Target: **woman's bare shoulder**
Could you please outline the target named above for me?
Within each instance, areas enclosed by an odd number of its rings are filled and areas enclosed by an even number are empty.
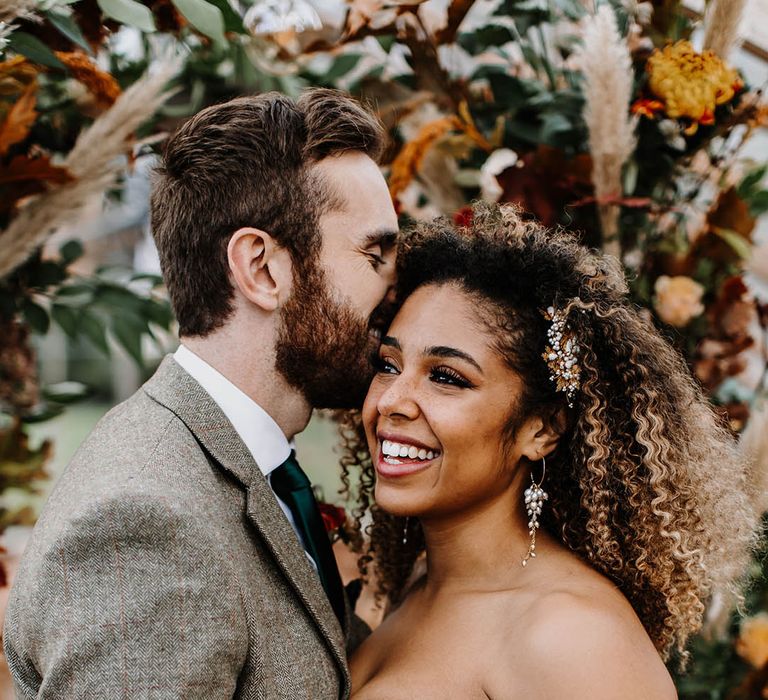
[[[677,696],[671,677],[642,625],[626,599],[606,580],[601,583],[590,579],[583,586],[575,585],[546,592],[531,601],[525,614],[519,617],[516,630],[508,630],[504,653],[508,662],[502,665],[501,675],[507,671],[517,687],[522,683],[529,686],[527,697],[567,697],[572,700],[651,700],[674,700]],[[502,693],[490,697],[502,699],[506,696]]]
[[[557,591],[542,595],[519,620],[521,626],[514,633],[516,642],[507,646],[516,679],[531,679],[530,697],[567,697],[573,700],[651,700],[673,700],[677,696],[671,677],[647,634],[628,602],[621,596],[599,588],[580,591]]]

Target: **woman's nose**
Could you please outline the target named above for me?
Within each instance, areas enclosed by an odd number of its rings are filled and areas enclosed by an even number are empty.
[[[406,375],[402,374],[393,378],[379,398],[378,409],[380,415],[389,417],[400,416],[407,419],[412,420],[418,416],[420,411],[414,384]]]

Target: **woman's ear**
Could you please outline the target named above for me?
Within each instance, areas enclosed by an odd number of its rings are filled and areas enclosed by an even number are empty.
[[[234,283],[242,295],[251,302],[265,311],[273,311],[279,308],[290,293],[292,277],[292,266],[289,252],[280,246],[268,233],[255,228],[243,227],[235,232],[230,239],[227,250],[229,267],[233,277]]]
[[[526,423],[524,429],[522,454],[531,461],[536,462],[549,455],[557,446],[567,427],[567,416],[563,408],[559,408],[549,414],[531,417]]]

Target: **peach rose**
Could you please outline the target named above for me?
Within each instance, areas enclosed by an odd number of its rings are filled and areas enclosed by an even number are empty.
[[[741,625],[739,637],[736,642],[737,653],[756,668],[762,668],[768,661],[768,613],[762,612],[744,620]]]
[[[701,301],[704,291],[703,286],[687,276],[676,276],[672,277],[664,275],[656,279],[654,305],[659,316],[664,322],[677,327],[682,327],[686,325],[695,317],[704,312],[704,306]]]

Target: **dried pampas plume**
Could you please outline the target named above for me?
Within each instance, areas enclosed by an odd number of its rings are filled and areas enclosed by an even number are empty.
[[[705,19],[705,35],[703,49],[712,51],[723,59],[727,59],[731,51],[740,42],[739,30],[744,9],[746,5],[746,0],[713,0],[708,8]]]
[[[748,423],[741,436],[739,444],[743,456],[748,466],[749,481],[752,491],[755,509],[761,515],[768,512],[768,400],[762,406],[753,408]]]
[[[583,44],[576,56],[577,64],[583,73],[585,101],[584,116],[588,129],[590,150],[592,159],[592,177],[600,218],[605,252],[620,258],[621,250],[618,236],[619,206],[609,201],[622,195],[621,175],[622,167],[635,148],[635,121],[630,115],[630,104],[634,77],[629,49],[619,33],[613,8],[605,4],[593,15],[584,20]]]
[[[739,441],[739,449],[746,467],[748,489],[754,512],[758,519],[768,511],[768,400],[760,406],[756,406],[752,409],[748,424],[741,434]],[[703,632],[706,638],[724,639],[731,619],[731,613],[739,602],[732,594],[725,590],[715,590],[713,594],[707,611]]]
[[[109,110],[105,112],[87,129],[83,131],[62,165],[76,178],[30,199],[0,236],[0,279],[8,274],[27,259],[32,252],[57,228],[76,219],[88,202],[114,184],[119,174],[126,167],[124,158],[132,135],[141,124],[151,117],[170,95],[165,86],[180,68],[180,59],[165,60],[156,70],[146,74],[123,93]]]
[[[0,0],[0,23],[9,23],[16,19],[30,19],[34,17],[34,11],[37,5],[37,0]]]

